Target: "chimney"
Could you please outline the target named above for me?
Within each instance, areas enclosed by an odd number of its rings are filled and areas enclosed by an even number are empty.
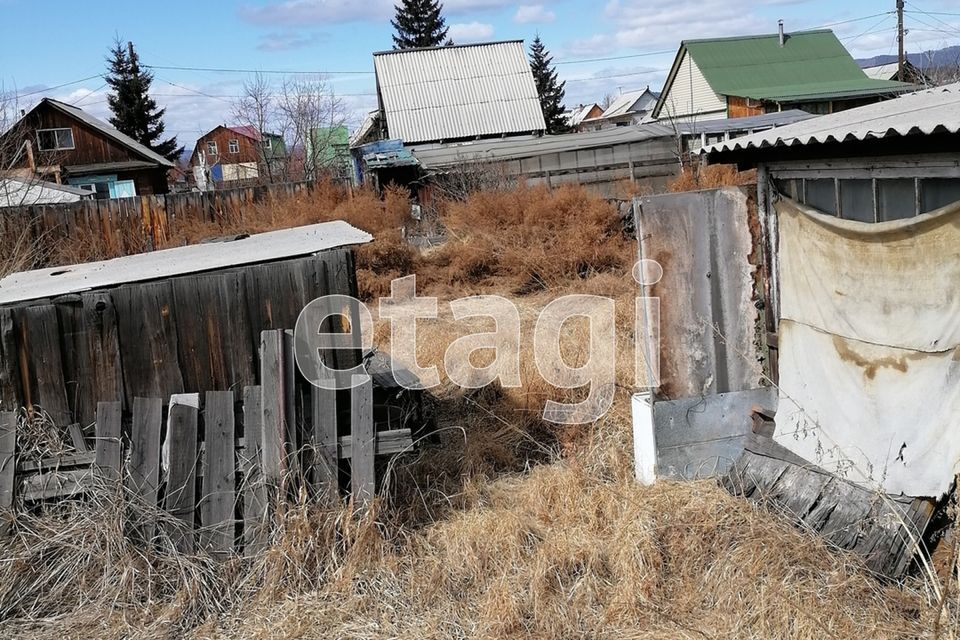
[[[779,46],[782,48],[785,44],[784,23],[782,19],[778,20],[779,34]]]

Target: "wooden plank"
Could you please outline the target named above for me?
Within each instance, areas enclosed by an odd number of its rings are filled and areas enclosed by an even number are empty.
[[[93,451],[56,457],[50,457],[37,460],[29,460],[20,462],[17,466],[17,471],[25,473],[55,469],[66,469],[83,466],[90,466],[96,463],[96,455]]]
[[[86,381],[88,394],[78,398],[76,419],[84,426],[91,424],[95,420],[97,403],[101,401],[124,401],[123,377],[120,354],[117,312],[111,294],[103,291],[82,292],[83,325],[80,346],[82,370],[80,374]]]
[[[263,481],[260,461],[262,450],[262,389],[258,386],[250,386],[243,389],[244,447],[243,452],[239,454],[241,459],[244,523],[243,537],[244,543],[244,554],[248,556],[256,555],[264,548],[269,536],[269,504],[266,486]]]
[[[200,391],[235,388],[255,384],[255,349],[257,344],[252,335],[247,314],[245,277],[242,271],[175,278],[172,282],[175,302],[178,310],[191,310],[178,316],[177,329],[181,366],[185,388]]]
[[[171,527],[168,533],[178,550],[188,554],[195,550],[194,532],[196,503],[196,480],[198,457],[197,447],[199,394],[192,394],[191,402],[175,401],[172,397],[169,408],[167,438],[169,445],[169,466],[165,504],[166,511],[183,522],[183,526]]]
[[[95,456],[95,462],[99,476],[105,479],[115,481],[120,478],[121,460],[121,415],[122,409],[120,401],[98,402],[97,410]]]
[[[353,387],[351,391],[351,430],[352,442],[351,473],[351,492],[355,507],[362,509],[373,499],[376,489],[374,461],[374,451],[375,443],[373,417],[372,380],[366,376],[353,376]]]
[[[158,398],[146,398],[136,397],[133,406],[133,420],[130,435],[130,457],[128,466],[127,487],[142,499],[146,512],[142,520],[144,526],[141,532],[144,540],[152,540],[155,533],[155,517],[152,515],[157,506],[160,459],[160,439],[162,416],[162,400]]]
[[[297,376],[293,330],[284,330],[283,337],[282,369],[284,382],[283,387],[285,436],[286,440],[287,468],[287,473],[290,478],[301,478],[301,468],[300,459],[302,452],[304,440],[300,432],[300,425],[297,419],[298,391],[296,383]]]
[[[137,396],[144,397],[165,398],[184,391],[183,380],[178,361],[178,343],[176,329],[176,317],[172,289],[168,280],[122,286],[114,290],[112,294],[117,313],[119,337],[122,356],[124,386],[127,403]]]
[[[9,411],[0,412],[0,519],[0,535],[5,535],[8,531],[8,521],[3,512],[12,510],[13,506],[16,464],[15,462],[16,442],[17,413]]]
[[[54,470],[30,474],[23,477],[19,490],[22,498],[25,502],[32,502],[50,499],[64,499],[86,491],[91,485],[93,478],[93,470],[88,467],[68,470]]]
[[[20,361],[26,364],[26,379],[22,380],[24,387],[30,387],[28,396],[31,407],[35,409],[39,406],[52,419],[57,426],[64,426],[72,422],[66,395],[61,351],[60,328],[55,305],[50,304],[40,304],[19,309],[17,320],[20,326]]]
[[[200,505],[203,530],[203,547],[216,554],[226,554],[234,549],[234,516],[236,481],[234,396],[232,391],[210,391],[205,394],[204,422],[205,450],[203,464],[203,487]]]
[[[79,423],[74,423],[69,425],[68,430],[72,445],[77,452],[84,453],[88,451],[86,440]]]
[[[19,408],[25,404],[21,399],[18,350],[17,349],[13,310],[8,307],[0,308],[0,406],[8,410]]]
[[[261,467],[264,481],[275,486],[280,486],[286,470],[285,435],[285,420],[286,404],[284,399],[283,350],[283,331],[263,331],[261,343],[261,423],[262,433],[261,444],[262,448]]]
[[[410,429],[403,429],[375,432],[374,456],[393,455],[412,450],[412,438]],[[353,455],[352,436],[343,436],[338,439],[339,457],[343,459],[351,459]]]
[[[312,480],[316,494],[326,501],[331,503],[339,498],[339,465],[337,447],[337,420],[336,393],[334,389],[311,387],[311,398],[313,459]]]

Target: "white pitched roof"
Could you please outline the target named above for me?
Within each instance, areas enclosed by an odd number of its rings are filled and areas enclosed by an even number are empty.
[[[631,107],[646,94],[650,94],[649,103],[651,109],[656,102],[657,96],[651,92],[647,88],[643,90],[637,90],[624,93],[617,97],[603,113],[599,118],[608,118],[623,115],[630,112]]]
[[[532,73],[521,41],[502,42],[403,50],[374,53],[374,61],[378,88],[386,121],[389,137],[409,143],[462,139],[516,133],[528,133],[546,130]]]
[[[885,64],[868,67],[864,67],[862,70],[869,78],[881,80],[889,80],[895,77],[899,70],[897,63],[888,63],[890,64]]]
[[[598,107],[597,103],[589,103],[591,104],[581,105],[572,109],[566,114],[570,125],[575,126],[580,124],[594,107]]]

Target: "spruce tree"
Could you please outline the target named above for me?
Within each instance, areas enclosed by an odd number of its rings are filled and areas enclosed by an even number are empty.
[[[395,18],[390,21],[396,32],[393,36],[394,48],[398,50],[414,48],[433,47],[452,43],[447,37],[448,29],[442,16],[442,5],[439,0],[402,0],[396,7]]]
[[[537,34],[531,45],[530,54],[530,63],[536,86],[542,111],[546,125],[546,132],[552,134],[569,132],[570,128],[568,121],[564,114],[563,102],[565,91],[565,82],[557,82],[557,73],[552,64],[552,58]]]
[[[109,108],[114,115],[108,120],[113,127],[168,159],[175,161],[182,152],[184,147],[178,146],[176,136],[160,141],[165,129],[163,121],[165,109],[159,108],[149,93],[154,74],[141,68],[138,56],[131,41],[124,47],[117,38],[107,60],[108,64],[108,73],[105,79],[112,91],[107,97]]]

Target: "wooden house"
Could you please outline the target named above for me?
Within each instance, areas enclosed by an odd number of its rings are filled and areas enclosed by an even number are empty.
[[[174,166],[172,162],[79,108],[50,98],[44,98],[4,134],[2,143],[5,149],[15,149],[5,163],[16,175],[77,187],[93,192],[100,199],[167,193],[167,171]]]
[[[199,186],[248,180],[262,180],[272,181],[283,174],[286,155],[286,145],[281,135],[262,132],[251,126],[232,126],[220,125],[199,138],[196,142],[190,163]]]
[[[786,33],[781,22],[779,33],[741,37],[689,40],[682,42],[663,89],[651,115],[660,120],[704,120],[747,117],[797,108],[815,114],[825,114],[876,102],[912,90],[913,85],[867,76],[833,33],[828,29]]]

